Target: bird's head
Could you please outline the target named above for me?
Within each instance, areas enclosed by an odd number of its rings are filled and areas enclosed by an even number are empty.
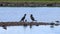
[[[32,13],[31,16],[33,16]]]
[[[25,16],[27,15],[25,14],[24,14]]]

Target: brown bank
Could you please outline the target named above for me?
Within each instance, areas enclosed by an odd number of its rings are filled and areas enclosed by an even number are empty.
[[[42,2],[44,3],[38,2],[0,2],[0,7],[60,7],[60,3],[55,3],[57,2],[53,3],[49,3],[47,1],[46,3]]]

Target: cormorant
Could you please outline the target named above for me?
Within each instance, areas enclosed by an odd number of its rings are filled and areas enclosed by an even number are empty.
[[[31,13],[30,17],[32,21],[36,21]]]
[[[58,21],[54,21],[58,23],[60,22]]]
[[[26,16],[26,14],[24,14],[24,15],[20,21],[21,22],[22,20],[23,22]]]

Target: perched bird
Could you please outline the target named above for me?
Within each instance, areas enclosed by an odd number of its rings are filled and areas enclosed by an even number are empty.
[[[54,21],[56,22],[56,26],[58,26],[60,23],[60,21]]]
[[[36,21],[31,13],[30,17],[32,21]]]
[[[26,14],[24,14],[24,15],[20,21],[20,22],[24,21],[24,20],[26,16]]]
[[[24,21],[27,22],[27,20]]]
[[[58,21],[54,21],[58,23],[60,22]]]

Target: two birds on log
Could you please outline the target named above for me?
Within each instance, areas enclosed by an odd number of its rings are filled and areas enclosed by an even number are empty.
[[[32,14],[31,13],[30,17],[32,21],[36,21]],[[23,14],[25,15],[21,18],[20,22],[24,21],[24,20],[26,16],[26,14]]]

